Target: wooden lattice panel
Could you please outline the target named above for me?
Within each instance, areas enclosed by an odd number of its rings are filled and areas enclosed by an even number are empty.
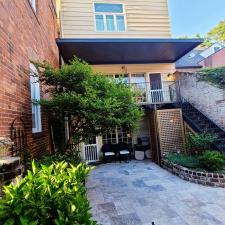
[[[171,109],[167,110],[158,110],[157,113],[157,121],[159,136],[160,146],[161,150],[161,154],[166,154],[170,152],[183,152],[185,151],[184,144],[184,132],[182,114],[181,109]]]

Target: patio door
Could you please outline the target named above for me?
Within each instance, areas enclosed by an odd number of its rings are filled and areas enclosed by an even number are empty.
[[[161,75],[160,73],[157,73],[153,74],[149,74],[150,86],[151,101],[152,103],[156,103],[163,102],[163,91]]]
[[[94,138],[90,138],[84,145],[83,152],[83,159],[87,162],[94,162],[99,161],[99,149],[97,143],[97,139],[96,137],[92,137]]]

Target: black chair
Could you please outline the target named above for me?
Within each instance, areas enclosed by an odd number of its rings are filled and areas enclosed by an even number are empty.
[[[103,156],[103,160],[105,163],[108,162],[116,161],[116,153],[114,149],[113,148],[112,144],[110,143],[106,144],[103,145],[101,151],[102,149]]]
[[[116,149],[120,162],[123,160],[131,160],[131,155],[132,149],[128,144],[121,142],[119,144],[118,142]]]

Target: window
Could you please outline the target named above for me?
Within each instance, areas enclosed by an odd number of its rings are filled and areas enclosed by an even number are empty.
[[[102,140],[103,138],[103,144],[111,143],[112,144],[116,144],[120,142],[123,142],[128,144],[132,144],[132,136],[128,129],[124,128],[118,128],[114,130],[110,133],[107,133],[103,135]]]
[[[34,75],[37,74],[37,70],[33,64],[30,64],[30,80],[31,92],[32,110],[32,131],[33,133],[37,133],[42,131],[41,116],[41,108],[37,101],[41,100],[40,99],[40,89],[39,78]]]
[[[31,5],[35,12],[36,10],[36,0],[29,0],[29,1]]]
[[[125,20],[124,9],[123,4],[118,4],[100,3],[95,3],[94,5],[95,15],[96,31],[100,31],[101,32],[105,31],[112,32],[121,32],[125,31]]]
[[[127,74],[122,74],[120,75],[116,74],[115,77],[116,82],[121,82],[125,84],[128,84],[129,82],[129,75]]]
[[[146,102],[147,100],[147,85],[145,81],[145,75],[143,74],[132,74],[131,77],[131,85],[133,89],[133,90],[137,92],[137,96],[135,96],[136,101],[139,102]]]

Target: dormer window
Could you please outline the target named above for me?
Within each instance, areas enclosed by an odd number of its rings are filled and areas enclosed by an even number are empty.
[[[94,4],[95,16],[95,21],[96,31],[101,32],[121,32],[125,31],[125,19],[124,8],[123,4],[118,4],[100,3],[96,3]]]

